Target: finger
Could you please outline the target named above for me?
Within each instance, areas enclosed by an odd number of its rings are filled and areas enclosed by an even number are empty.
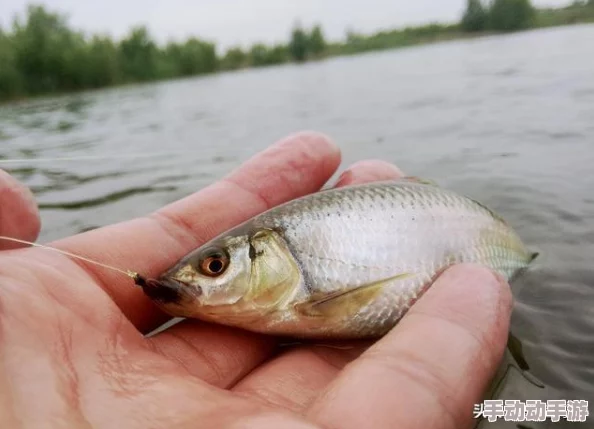
[[[5,172],[0,169],[0,235],[27,241],[35,241],[40,231],[41,223],[38,208],[33,195],[29,189]],[[24,245],[3,240],[0,240],[0,250],[15,249],[20,247],[24,247]]]
[[[273,338],[254,335],[219,326],[187,320],[150,339],[151,343],[169,358],[181,363],[192,374],[216,386],[229,388],[269,357],[274,347]],[[259,392],[266,396],[265,386],[270,385],[270,377],[277,377],[278,382],[277,386],[290,385],[293,380],[292,376],[299,363],[309,359],[309,367],[305,365],[298,375],[301,381],[295,386],[302,391],[301,396],[289,394],[288,390],[280,393],[288,394],[293,401],[301,403],[326,384],[339,367],[354,357],[355,352],[326,349],[315,347],[308,350],[300,350],[286,355],[282,360],[264,367],[263,371],[257,370],[251,380],[238,387],[238,391],[246,392],[250,391]],[[365,171],[385,171],[383,176],[375,176],[379,180],[387,180],[395,178],[399,172],[394,168],[377,168],[385,163],[360,163],[348,169],[352,177],[370,177]],[[274,392],[270,392],[269,398],[273,398]]]
[[[234,387],[235,391],[251,395],[272,404],[289,408],[295,411],[302,410],[332,380],[346,364],[355,358],[367,347],[369,343],[360,343],[353,347],[342,350],[316,346],[295,349],[290,351],[258,368]],[[335,186],[342,186],[353,185],[376,181],[394,180],[404,175],[396,166],[382,161],[371,160],[356,163],[343,173]]]
[[[307,414],[324,427],[345,429],[365,427],[384,428],[412,428],[429,427],[437,429],[455,429],[472,426],[474,404],[480,402],[482,394],[495,373],[505,348],[511,310],[511,293],[508,285],[486,269],[470,265],[455,266],[444,273],[415,305],[394,330],[355,361],[336,379],[312,406]]]
[[[58,247],[109,264],[140,272],[147,276],[156,276],[172,265],[183,256],[207,240],[254,215],[282,202],[316,191],[332,176],[340,162],[340,152],[326,137],[312,133],[304,133],[287,138],[254,157],[224,179],[192,195],[174,203],[146,217],[91,231],[54,243]],[[143,294],[121,275],[85,264],[85,268],[102,288],[107,291],[129,320],[142,332],[148,332],[164,321],[164,317]]]

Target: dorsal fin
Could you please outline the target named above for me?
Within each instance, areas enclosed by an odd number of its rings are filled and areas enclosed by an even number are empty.
[[[439,187],[439,185],[435,182],[428,179],[423,178],[415,176],[406,176],[399,179],[399,180],[428,185]]]

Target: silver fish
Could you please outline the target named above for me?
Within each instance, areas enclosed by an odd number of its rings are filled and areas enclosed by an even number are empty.
[[[267,211],[209,241],[183,258],[156,280],[149,280],[144,286],[145,293],[160,307],[173,316],[195,318],[262,333],[303,338],[357,339],[378,337],[390,330],[430,286],[439,273],[453,264],[468,262],[484,264],[510,281],[527,267],[536,255],[528,250],[516,233],[502,218],[480,203],[435,185],[411,177],[396,181],[376,183],[326,190],[291,201]]]

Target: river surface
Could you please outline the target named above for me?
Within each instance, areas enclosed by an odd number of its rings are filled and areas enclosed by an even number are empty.
[[[342,148],[345,164],[365,158],[380,158],[397,164],[409,174],[431,178],[440,184],[479,199],[506,217],[530,246],[538,248],[543,255],[538,264],[515,288],[516,304],[512,330],[521,342],[530,373],[552,390],[549,397],[594,400],[594,25],[550,29],[339,58],[298,66],[292,65],[222,74],[201,78],[120,88],[7,105],[0,108],[0,157],[6,160],[25,159],[1,166],[31,187],[40,203],[43,225],[41,242],[146,214],[206,186],[276,140],[297,130],[314,129],[330,135]],[[508,399],[537,399],[541,391],[519,375],[508,383]],[[81,161],[41,161],[46,158],[107,156]],[[594,417],[578,427],[594,426]],[[574,426],[562,422],[550,426],[560,428]],[[525,427],[542,427],[526,421]]]

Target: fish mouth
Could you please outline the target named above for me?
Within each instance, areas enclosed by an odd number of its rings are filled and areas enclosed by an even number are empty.
[[[188,295],[189,291],[193,289],[191,286],[184,282],[170,277],[162,277],[158,279],[147,279],[145,283],[142,286],[143,291],[151,300],[156,301],[162,304],[178,304],[182,302],[184,297]],[[197,289],[201,292],[200,288]]]

